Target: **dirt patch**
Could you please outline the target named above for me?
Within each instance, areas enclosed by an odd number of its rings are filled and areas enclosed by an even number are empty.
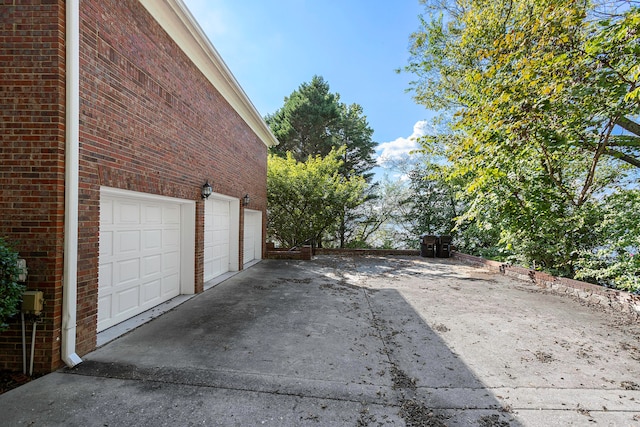
[[[506,421],[500,419],[499,415],[493,414],[494,415],[489,415],[482,417],[478,420],[478,425],[481,427],[508,427],[511,425]]]
[[[365,407],[360,411],[358,420],[357,421],[357,427],[366,427],[371,425],[377,421],[376,417],[372,415],[369,413],[369,409]]]
[[[626,390],[640,390],[640,385],[637,383],[630,381],[624,381],[621,383],[621,387]]]
[[[254,285],[253,288],[259,290],[271,290],[277,287],[279,285],[275,284],[272,284],[268,285]]]
[[[550,363],[554,361],[556,359],[551,354],[541,351],[537,351],[535,354],[536,359],[541,362],[544,363]]]
[[[0,394],[4,393],[27,383],[36,378],[27,375],[20,372],[16,372],[3,370],[0,373]]]
[[[420,402],[410,399],[412,400],[404,400],[400,409],[400,415],[405,421],[407,427],[447,427],[445,420],[448,418],[443,415],[435,413],[433,410],[428,408]]]
[[[399,369],[395,366],[392,366],[390,370],[392,375],[393,389],[405,389],[416,390],[416,384],[417,382],[415,378],[410,377],[403,371]]]
[[[289,282],[287,283],[306,284],[310,284],[313,280],[313,278],[304,278],[300,279],[294,278],[278,278],[278,281],[280,281],[280,283],[284,283]]]
[[[437,324],[433,326],[433,330],[444,333],[449,331],[450,330],[446,325],[442,324]]]
[[[319,285],[319,288],[325,290],[330,290],[336,293],[357,294],[361,288],[357,287],[357,286],[346,283],[346,281],[342,281],[338,283],[331,283],[323,284]]]
[[[626,342],[622,342],[621,341],[620,346],[621,349],[629,352],[632,359],[640,361],[640,348],[634,345],[630,344]]]

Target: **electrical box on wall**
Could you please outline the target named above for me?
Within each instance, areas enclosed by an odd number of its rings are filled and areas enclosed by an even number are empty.
[[[23,294],[22,308],[22,312],[36,315],[40,315],[43,309],[44,301],[43,291],[25,291]]]

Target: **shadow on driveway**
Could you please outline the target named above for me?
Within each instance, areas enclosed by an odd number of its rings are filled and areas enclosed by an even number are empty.
[[[0,410],[7,425],[68,425],[97,426],[130,425],[168,426],[177,425],[371,426],[396,425],[419,426],[521,426],[510,404],[495,393],[502,388],[486,385],[451,344],[442,338],[455,329],[452,323],[429,318],[429,309],[442,305],[431,286],[460,286],[466,279],[453,262],[424,261],[420,259],[319,257],[311,262],[265,260],[86,356],[76,368],[59,371],[0,396]],[[496,286],[490,279],[483,286]]]

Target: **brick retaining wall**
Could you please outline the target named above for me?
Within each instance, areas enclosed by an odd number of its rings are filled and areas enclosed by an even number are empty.
[[[524,268],[465,254],[454,252],[453,257],[467,264],[487,267],[491,270],[498,271],[508,276],[517,278],[521,280],[532,281],[541,287],[557,293],[570,295],[578,298],[590,304],[595,304],[631,315],[636,321],[640,321],[640,295],[635,295],[624,291],[606,288],[601,286],[567,278],[558,277],[542,272]]]
[[[421,251],[413,250],[377,249],[352,249],[330,248],[316,248],[313,251],[311,246],[303,246],[297,250],[293,250],[285,248],[276,248],[272,242],[268,242],[266,246],[267,253],[266,258],[271,259],[295,259],[310,260],[313,255],[335,255],[358,256],[365,256],[369,255],[378,256],[419,256]]]
[[[361,256],[371,255],[378,256],[419,256],[421,251],[415,250],[407,250],[385,249],[350,249],[328,248],[317,248],[315,253],[319,255],[338,255]]]

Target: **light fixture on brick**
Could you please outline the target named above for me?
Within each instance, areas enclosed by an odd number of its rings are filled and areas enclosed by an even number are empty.
[[[243,206],[245,206],[245,207],[249,205],[250,200],[250,196],[248,194],[244,194],[246,195],[243,198]]]
[[[202,186],[201,195],[203,199],[207,199],[212,193],[213,191],[212,187],[207,180],[205,184]]]

